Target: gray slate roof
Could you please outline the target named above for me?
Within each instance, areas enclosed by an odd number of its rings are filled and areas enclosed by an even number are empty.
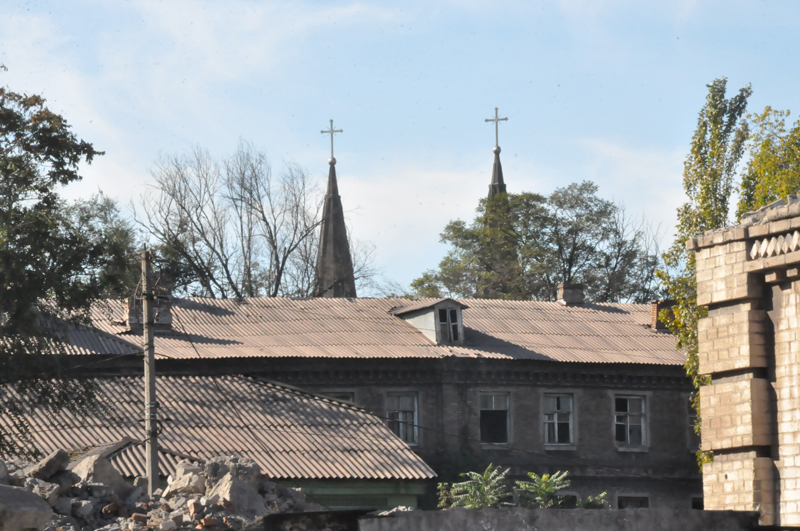
[[[254,459],[268,476],[280,479],[383,479],[422,480],[435,477],[435,473],[403,442],[392,433],[381,419],[354,405],[315,395],[283,385],[242,377],[158,377],[157,384],[162,432],[159,436],[161,475],[172,474],[178,461],[185,458],[202,461],[216,455],[245,455]],[[37,448],[46,454],[57,449],[74,451],[108,447],[127,437],[138,442],[142,435],[143,380],[139,377],[109,377],[95,379],[99,389],[97,404],[85,419],[64,411],[54,416],[40,408],[29,407],[26,417],[31,426],[30,437]],[[145,458],[142,444],[128,444],[108,455],[112,462],[125,476],[145,476]],[[23,440],[8,417],[3,414],[0,423],[19,440]]]
[[[436,345],[410,324],[390,312],[404,306],[427,306],[437,300],[375,299],[309,299],[261,298],[242,301],[210,299],[175,299],[173,306],[173,332],[156,335],[156,357],[181,359],[202,358],[258,358],[281,357],[314,358],[441,358],[453,357],[600,363],[627,363],[681,365],[685,355],[676,349],[674,339],[669,333],[654,330],[649,326],[651,310],[649,305],[621,304],[587,304],[579,306],[566,306],[553,302],[513,301],[474,299],[458,301],[469,308],[463,310],[465,342],[457,345]],[[95,325],[105,338],[114,337],[118,342],[81,342],[75,353],[125,354],[140,348],[141,336],[126,334],[124,303],[110,302],[95,313]]]

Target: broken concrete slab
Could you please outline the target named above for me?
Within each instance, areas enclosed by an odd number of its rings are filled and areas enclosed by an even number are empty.
[[[0,486],[0,529],[5,531],[30,530],[42,530],[53,515],[53,511],[49,505],[37,495],[21,488],[6,486]]]
[[[126,497],[132,489],[132,486],[126,482],[118,471],[103,457],[99,455],[94,455],[82,460],[72,471],[82,479],[88,483],[97,484],[103,484],[109,486],[114,494],[119,497]]]
[[[46,480],[53,475],[66,469],[71,459],[65,450],[60,449],[53,452],[26,471],[27,476],[42,480]]]
[[[270,512],[264,504],[264,500],[255,489],[240,479],[229,472],[219,480],[209,494],[209,496],[219,496],[219,499],[231,502],[236,510],[242,512],[256,516],[261,516]]]

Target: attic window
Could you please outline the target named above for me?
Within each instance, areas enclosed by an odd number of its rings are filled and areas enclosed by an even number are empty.
[[[442,342],[455,342],[460,341],[458,317],[458,309],[447,309],[443,308],[438,310],[440,337]]]

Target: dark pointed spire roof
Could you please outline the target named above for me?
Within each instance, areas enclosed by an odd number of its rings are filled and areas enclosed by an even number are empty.
[[[489,192],[488,197],[490,198],[501,193],[506,193],[506,185],[504,182],[502,167],[500,160],[500,154],[501,150],[499,146],[495,146],[493,149],[494,155],[494,162],[492,174],[492,180],[489,186]]]
[[[336,160],[332,157],[329,161],[330,166],[327,193],[324,202],[319,242],[319,246],[316,275],[315,297],[335,298],[356,298],[354,273],[345,224],[341,199],[338,193],[338,187],[335,169]]]

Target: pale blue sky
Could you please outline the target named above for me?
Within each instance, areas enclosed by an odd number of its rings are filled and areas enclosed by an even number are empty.
[[[765,105],[800,110],[798,87],[800,52],[800,1],[686,1],[657,2],[594,0],[539,2],[418,1],[388,2],[149,1],[145,0],[24,2],[0,0],[0,62],[8,67],[0,82],[13,90],[44,94],[55,111],[65,114],[78,135],[107,153],[84,171],[85,181],[68,189],[70,197],[87,196],[99,188],[125,203],[144,192],[157,153],[176,153],[198,143],[221,155],[231,152],[241,136],[268,151],[276,168],[285,160],[296,161],[321,180],[326,176],[329,141],[319,133],[332,117],[345,134],[337,135],[337,168],[342,196],[355,237],[376,243],[378,261],[389,278],[404,283],[437,264],[445,250],[437,238],[448,219],[470,218],[478,199],[486,194],[491,172],[494,127],[484,122],[497,106],[510,121],[500,124],[502,158],[509,191],[547,192],[572,182],[590,178],[600,185],[600,195],[624,202],[632,216],[644,215],[670,232],[681,197],[681,169],[709,81],[727,75],[730,93],[749,82],[755,91],[748,110],[761,110]]]

